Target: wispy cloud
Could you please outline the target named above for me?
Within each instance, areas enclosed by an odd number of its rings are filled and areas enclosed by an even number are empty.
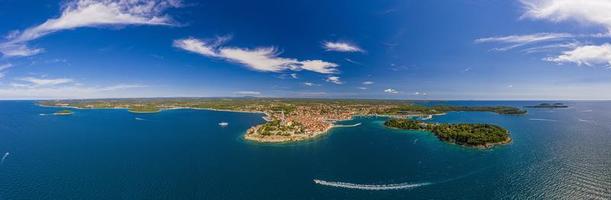
[[[129,91],[130,89],[148,87],[144,85],[126,84],[121,84],[99,87],[89,87],[75,82],[71,79],[43,79],[27,77],[23,78],[17,80],[22,82],[11,83],[9,86],[0,88],[0,99],[51,99],[74,98],[98,98],[121,97],[137,97],[133,92],[125,93],[121,93],[121,91]]]
[[[481,38],[475,40],[476,43],[493,43],[506,44],[510,46],[495,48],[492,50],[503,51],[512,49],[529,44],[540,42],[560,40],[572,37],[574,36],[572,34],[564,33],[537,33],[533,34],[521,35],[497,36],[493,37]]]
[[[316,84],[311,82],[304,82],[303,84],[306,86],[311,86],[309,87],[314,86],[320,86],[320,84]]]
[[[390,88],[389,89],[385,89],[384,92],[387,93],[393,94],[397,94],[400,92],[394,89]]]
[[[375,83],[372,81],[365,81],[361,83],[364,85],[371,85]]]
[[[68,83],[72,83],[75,82],[71,79],[63,78],[53,79],[49,79],[30,77],[26,77],[22,78],[16,79],[27,83],[29,83],[27,85],[31,87],[51,86],[56,85],[64,84]]]
[[[521,51],[528,54],[546,52],[558,52],[559,50],[566,49],[573,49],[581,45],[581,43],[579,42],[570,42],[568,43],[558,43],[546,45],[537,46],[529,48],[526,48],[522,50]]]
[[[47,20],[43,23],[29,28],[22,31],[14,31],[8,34],[6,41],[0,43],[0,51],[5,57],[18,56],[31,56],[43,52],[42,48],[32,48],[27,46],[28,42],[59,31],[68,30],[84,27],[123,26],[128,25],[174,25],[175,23],[168,15],[164,14],[167,9],[180,6],[180,0],[99,0],[95,1],[91,0],[75,0],[68,1],[62,5],[61,16]]]
[[[346,61],[353,64],[364,66],[364,64],[360,62],[355,61],[349,58],[345,58]]]
[[[545,59],[545,60],[558,63],[574,63],[578,65],[587,65],[585,66],[600,65],[611,66],[611,44],[606,43],[601,45],[590,45],[580,46],[575,48],[571,50],[562,52],[562,54],[555,57],[550,57]]]
[[[357,89],[363,90],[367,90],[369,88],[365,87],[357,87]]]
[[[340,77],[336,76],[329,76],[331,77],[327,77],[326,81],[329,82],[336,84],[343,84],[343,83],[340,79]]]
[[[10,68],[14,66],[10,63],[4,63],[6,64],[1,64],[0,67],[0,78],[3,78],[5,75],[5,71]]]
[[[236,92],[235,93],[235,94],[240,95],[247,95],[256,96],[261,95],[261,92],[257,91],[238,91]]]
[[[224,59],[228,61],[241,64],[253,70],[267,72],[281,72],[287,70],[292,70],[297,71],[302,70],[306,70],[324,74],[330,74],[337,73],[338,64],[327,62],[320,60],[305,60],[301,61],[293,58],[287,58],[279,57],[280,54],[275,47],[261,47],[252,49],[233,47],[224,47],[218,40],[208,41],[192,38],[188,38],[184,39],[175,40],[173,45],[178,48],[205,56],[210,57]]]
[[[350,43],[346,42],[335,42],[325,41],[327,42],[323,42],[323,48],[327,51],[346,52],[363,52],[365,51],[355,44]]]

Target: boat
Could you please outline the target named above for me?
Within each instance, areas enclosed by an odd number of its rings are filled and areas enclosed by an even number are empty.
[[[227,122],[222,122],[218,123],[219,125],[220,126],[224,127],[229,125],[229,123]]]

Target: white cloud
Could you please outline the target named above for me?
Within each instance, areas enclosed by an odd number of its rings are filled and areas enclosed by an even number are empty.
[[[572,34],[564,33],[536,33],[534,34],[520,35],[498,36],[494,37],[480,38],[475,40],[476,43],[495,43],[508,44],[509,46],[502,47],[498,48],[493,49],[499,51],[504,51],[512,49],[518,47],[533,43],[548,41],[560,40],[572,37],[574,36]]]
[[[558,63],[574,63],[578,65],[584,65],[589,66],[601,64],[607,66],[611,66],[611,44],[606,43],[601,45],[591,45],[581,46],[568,51],[564,51],[560,56],[546,58],[545,60]]]
[[[327,77],[326,81],[329,82],[336,84],[343,84],[343,83],[340,79],[340,77],[334,76],[329,76],[331,77]]]
[[[542,19],[557,22],[570,20],[575,21],[580,23],[598,25],[606,28],[611,33],[611,1],[607,0],[521,0],[521,2],[524,6],[526,11],[522,17],[525,18]]]
[[[367,90],[369,88],[365,87],[357,87],[357,89],[363,90]]]
[[[33,87],[50,86],[69,83],[75,82],[71,79],[64,78],[54,79],[47,79],[31,77],[26,77],[22,78],[16,79],[25,82],[27,82],[29,86]]]
[[[371,85],[375,83],[372,81],[365,81],[361,83],[364,85]]]
[[[328,41],[323,43],[323,48],[324,48],[328,51],[347,52],[364,52],[364,50],[357,46],[357,45],[345,42],[332,42]]]
[[[236,92],[235,93],[235,94],[240,95],[261,95],[261,92],[255,91],[238,91]]]
[[[420,96],[425,96],[428,94],[424,92],[414,92],[413,95]]]
[[[338,65],[334,63],[331,63],[319,60],[308,60],[306,61],[302,61],[300,62],[301,66],[299,66],[303,69],[312,71],[325,74],[330,74],[337,73],[337,71],[336,67],[338,67]]]
[[[338,64],[327,62],[320,60],[310,60],[300,61],[296,59],[279,57],[279,53],[275,47],[263,47],[251,49],[232,47],[222,47],[218,41],[207,42],[202,40],[191,38],[175,40],[173,46],[178,48],[210,57],[224,59],[228,61],[241,64],[253,70],[267,72],[280,72],[286,70],[295,70],[293,71],[306,70],[326,74],[330,74],[337,73]]]
[[[27,46],[28,42],[58,31],[87,27],[119,26],[132,25],[174,25],[173,19],[163,13],[169,8],[180,6],[180,0],[72,0],[62,5],[61,15],[56,18],[49,19],[43,23],[29,28],[22,31],[14,31],[8,34],[6,41],[0,43],[0,51],[3,55],[8,57],[15,56],[29,56],[41,53],[44,49],[36,48],[31,48]]]
[[[390,88],[389,89],[385,89],[384,92],[387,93],[393,94],[397,94],[400,92],[394,89]]]

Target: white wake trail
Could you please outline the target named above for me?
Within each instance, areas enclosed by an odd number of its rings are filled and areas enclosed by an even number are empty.
[[[359,184],[343,182],[337,182],[314,179],[314,183],[321,185],[328,186],[343,188],[353,189],[366,190],[394,190],[407,189],[414,188],[422,186],[430,185],[433,184],[428,182],[422,183],[407,183],[391,184],[373,185],[363,184]]]
[[[531,118],[528,120],[535,121],[546,121],[551,122],[555,122],[558,120],[549,119],[535,118]]]
[[[6,152],[3,156],[0,161],[0,164],[3,164],[5,160],[10,154],[9,152]]]

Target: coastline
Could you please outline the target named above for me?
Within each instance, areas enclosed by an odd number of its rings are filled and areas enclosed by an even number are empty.
[[[288,143],[305,141],[317,138],[330,132],[331,129],[336,128],[355,127],[361,125],[360,123],[349,125],[337,125],[336,122],[352,120],[356,117],[372,117],[395,118],[407,118],[420,117],[430,119],[435,116],[444,115],[448,113],[428,114],[414,114],[398,115],[376,114],[354,114],[349,117],[341,119],[322,119],[321,121],[326,125],[323,130],[315,131],[299,134],[292,134],[264,135],[257,132],[260,128],[268,122],[272,122],[272,114],[266,112],[260,111],[234,110],[207,108],[185,107],[170,107],[152,111],[135,111],[125,107],[112,107],[108,108],[102,107],[89,107],[85,108],[81,107],[58,105],[54,106],[50,105],[36,104],[43,107],[55,107],[77,109],[124,109],[131,113],[140,114],[145,114],[158,113],[163,111],[184,109],[197,110],[202,110],[224,112],[247,113],[260,114],[264,114],[263,118],[266,122],[248,128],[242,136],[245,140],[262,143]],[[490,148],[499,145],[510,143],[513,140],[509,137],[507,140],[495,143],[489,143],[481,145],[473,145],[459,144],[438,138],[446,143],[455,144],[461,146],[480,148]]]

